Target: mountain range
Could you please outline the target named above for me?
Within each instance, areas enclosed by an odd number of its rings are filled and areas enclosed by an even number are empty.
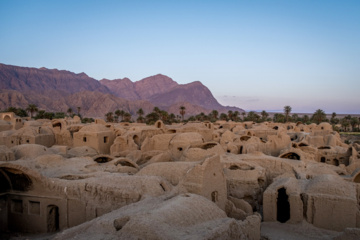
[[[30,104],[36,104],[38,108],[46,111],[59,112],[66,112],[68,108],[72,108],[76,112],[77,107],[81,107],[81,115],[88,117],[99,117],[103,118],[105,113],[114,111],[118,109],[129,112],[134,115],[139,108],[143,109],[145,114],[150,113],[155,106],[174,114],[178,115],[180,105],[186,106],[186,115],[193,115],[201,112],[208,113],[213,110],[217,110],[221,113],[229,110],[242,112],[242,109],[235,107],[222,106],[214,97],[208,88],[198,81],[185,84],[179,84],[165,75],[159,74],[145,78],[139,81],[133,82],[127,78],[111,80],[103,79],[99,81],[90,77],[84,73],[77,74],[69,71],[43,68],[31,68],[0,64],[0,109],[5,109],[11,106],[25,108]]]

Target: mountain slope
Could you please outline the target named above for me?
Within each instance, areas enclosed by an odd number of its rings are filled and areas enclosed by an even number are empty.
[[[209,89],[204,86],[201,82],[196,81],[188,84],[183,85],[179,85],[167,92],[161,94],[157,94],[149,98],[149,101],[156,105],[163,106],[167,106],[181,102],[188,102],[194,105],[197,105],[207,109],[219,109],[222,107],[213,96]]]
[[[116,96],[131,100],[139,100],[141,99],[146,100],[157,94],[165,93],[175,87],[179,85],[170,78],[162,74],[158,74],[153,76],[148,77],[136,82],[132,82],[129,78],[111,80],[105,79],[100,80],[100,83],[107,87],[111,92],[113,94]]]
[[[181,104],[187,107],[186,115],[193,115],[202,112],[207,113],[214,109],[220,112],[225,112],[229,110],[233,110],[243,111],[241,108],[225,107],[219,104],[208,88],[199,82],[194,82],[187,84],[178,84],[170,78],[160,74],[148,77],[136,82],[132,82],[128,78],[112,80],[105,79],[98,81],[89,77],[84,73],[76,74],[68,71],[53,69],[20,67],[2,64],[0,64],[0,109],[5,109],[11,106],[16,107],[26,108],[28,104],[35,104],[41,109],[54,112],[66,112],[70,107],[75,111],[79,106],[81,109],[81,115],[89,117],[103,117],[105,113],[119,109],[135,114],[139,108],[143,108],[145,114],[150,113],[155,105],[174,114],[179,114],[179,108]]]
[[[97,91],[105,93],[110,93],[107,87],[99,83],[99,81],[89,77],[84,73],[77,74],[63,70],[40,68],[41,69],[14,66],[2,64],[0,64],[0,89],[9,89],[23,92],[32,91],[43,93],[49,90],[55,90],[62,91],[64,94],[85,91]]]

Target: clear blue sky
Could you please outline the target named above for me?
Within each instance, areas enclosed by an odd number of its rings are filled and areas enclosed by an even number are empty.
[[[83,72],[98,80],[103,78],[112,79],[129,77],[133,82],[161,72],[181,84],[199,80],[208,87],[221,104],[238,106],[248,111],[253,110],[282,111],[285,105],[290,105],[294,112],[313,112],[319,108],[328,113],[360,113],[360,1],[303,0],[299,1],[252,1],[248,0],[230,1],[177,1],[173,0],[163,1],[105,1],[83,1],[51,0],[47,1],[25,0],[0,0],[0,63],[30,67],[43,67],[69,70],[76,73]]]

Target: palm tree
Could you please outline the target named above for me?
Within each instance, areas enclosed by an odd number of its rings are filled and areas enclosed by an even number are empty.
[[[71,116],[73,112],[72,108],[68,108],[67,112],[69,116]]]
[[[250,111],[248,114],[247,118],[245,118],[249,121],[253,121],[257,122],[260,118],[260,116],[253,111]]]
[[[216,120],[218,119],[218,114],[219,114],[217,110],[213,110],[211,113],[212,117]]]
[[[238,122],[239,118],[239,113],[240,115],[239,111],[234,111],[233,114],[233,121]]]
[[[123,121],[125,112],[123,110],[119,110],[119,109],[115,111],[115,115],[119,117],[121,116],[121,121]]]
[[[305,124],[309,122],[309,120],[310,120],[308,115],[304,115],[303,118],[303,123]]]
[[[291,117],[293,122],[297,122],[299,118],[298,114],[293,114]]]
[[[169,115],[169,119],[171,123],[176,121],[176,117],[174,113],[172,113]]]
[[[138,117],[142,117],[144,114],[144,112],[142,108],[140,108],[137,112],[137,114],[140,116]]]
[[[334,125],[339,123],[339,119],[335,117],[338,115],[334,112],[333,112],[331,117],[330,122],[333,126]]]
[[[352,130],[354,133],[355,129],[355,126],[359,124],[359,119],[356,117],[352,117],[350,120],[350,125],[352,126]]]
[[[36,105],[34,104],[29,104],[27,108],[26,107],[26,111],[30,112],[30,118],[32,118],[34,112],[38,112],[38,109]]]
[[[280,123],[285,121],[285,116],[284,115],[279,113],[275,113],[273,119],[274,122],[280,122]]]
[[[105,114],[106,120],[108,122],[113,122],[114,120],[113,116],[113,112],[109,112]]]
[[[261,113],[262,121],[266,121],[266,120],[269,115],[264,109]]]
[[[292,109],[290,106],[285,106],[284,108],[285,118],[285,122],[289,121],[288,120],[289,115]]]
[[[184,121],[185,110],[186,110],[185,106],[180,106],[179,110],[180,108],[180,114],[182,117],[182,121]]]
[[[241,114],[243,117],[244,118],[246,114],[246,112],[244,111],[242,112],[241,113]]]
[[[233,120],[233,111],[229,110],[228,112],[228,116],[229,120]]]
[[[312,120],[316,122],[318,124],[319,124],[325,120],[326,119],[326,115],[324,111],[320,109],[316,110],[312,117]]]
[[[224,121],[228,119],[228,115],[224,113],[221,113],[220,116],[220,120],[224,120]]]
[[[343,131],[345,131],[346,133],[347,129],[347,128],[350,124],[347,118],[342,118],[340,121],[341,127],[342,125]]]
[[[126,122],[130,122],[131,118],[131,114],[127,112],[125,112],[124,115],[124,121]]]

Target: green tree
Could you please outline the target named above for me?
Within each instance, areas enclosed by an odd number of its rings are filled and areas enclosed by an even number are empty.
[[[291,117],[293,122],[298,122],[299,121],[299,117],[298,114],[293,114]]]
[[[335,117],[338,115],[334,112],[333,112],[331,117],[330,122],[332,125],[335,125],[339,123],[339,119]]]
[[[72,108],[68,108],[67,112],[70,117],[72,117],[73,111],[73,109]]]
[[[142,108],[140,108],[141,109],[138,109],[137,113],[141,118],[144,114],[144,112]]]
[[[140,108],[139,110],[138,108],[137,115],[138,115],[137,122],[142,123],[144,122],[144,117],[143,119],[144,112],[142,108]]]
[[[262,122],[266,121],[267,117],[268,118],[269,115],[264,109],[261,113],[261,121],[264,121]]]
[[[26,111],[30,112],[30,118],[34,117],[33,116],[33,114],[34,112],[38,112],[38,109],[36,105],[34,104],[29,104],[27,108],[26,107]]]
[[[219,120],[227,121],[228,119],[228,115],[224,113],[221,113],[219,118],[221,119]]]
[[[233,119],[233,111],[229,110],[228,113],[228,119],[232,121]]]
[[[52,112],[45,112],[44,114],[44,118],[47,119],[52,120],[54,118],[55,114]]]
[[[54,119],[58,119],[65,118],[65,113],[63,112],[56,112],[54,116]]]
[[[124,121],[126,122],[130,122],[131,120],[131,116],[133,115],[129,114],[131,113],[125,112],[124,117]]]
[[[212,116],[215,120],[215,122],[218,118],[219,113],[218,112],[217,110],[212,110],[211,114],[211,118]]]
[[[343,131],[345,131],[346,132],[348,127],[350,126],[350,123],[348,119],[346,118],[342,118],[340,121],[341,127],[342,125]]]
[[[36,119],[45,119],[45,111],[43,110],[39,110],[35,118]]]
[[[324,121],[326,120],[326,115],[324,111],[320,109],[319,109],[317,110],[316,110],[312,117],[312,121],[318,124],[319,124]]]
[[[184,111],[186,110],[185,106],[180,106],[179,111],[180,109],[180,114],[182,117],[182,121],[184,121],[184,116],[186,112]]]
[[[159,114],[160,115],[160,119],[165,123],[169,123],[169,120],[168,122],[169,118],[169,114],[166,112],[167,111],[161,110]]]
[[[108,122],[113,122],[114,121],[113,112],[109,112],[105,114],[106,120]]]
[[[159,121],[159,117],[157,113],[153,112],[149,113],[149,114],[145,116],[146,122],[146,123],[150,125],[154,124],[158,119]]]
[[[237,122],[240,121],[239,116],[240,115],[239,111],[234,111],[233,114],[233,121]]]
[[[355,131],[356,125],[360,124],[359,123],[359,119],[356,117],[352,117],[350,120],[350,124],[352,128],[352,131]]]
[[[260,115],[256,114],[254,111],[250,111],[244,119],[246,121],[251,121],[258,122],[260,119],[261,118]]]
[[[242,113],[241,111],[242,118],[243,116],[243,121],[245,121],[246,112],[244,111]]]
[[[310,119],[308,115],[304,115],[303,118],[303,123],[306,124],[310,122]]]
[[[121,117],[121,121],[125,120],[124,119],[124,117],[125,111],[121,110],[120,111],[119,109],[115,111],[115,115],[119,117]]]
[[[285,121],[286,122],[288,122],[290,111],[291,113],[292,109],[290,106],[284,106]]]
[[[81,107],[77,107],[77,115],[80,116],[80,113]]]
[[[279,113],[275,113],[273,119],[274,122],[283,123],[285,122],[285,117],[284,115]]]
[[[4,111],[7,112],[14,112],[16,116],[21,117],[27,117],[28,115],[27,111],[25,111],[25,110],[21,108],[10,107]]]

